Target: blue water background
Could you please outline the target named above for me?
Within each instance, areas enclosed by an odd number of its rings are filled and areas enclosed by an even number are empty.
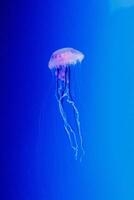
[[[1,154],[1,200],[134,200],[134,104],[134,24],[133,20],[134,16],[134,7],[120,9],[111,14],[109,11],[109,2],[105,0],[83,0],[29,1],[23,1],[3,1],[1,6],[2,22],[1,30],[2,48],[1,52],[3,72],[2,78],[3,82],[2,87],[3,92],[2,111]],[[63,47],[73,47],[81,51],[85,54],[85,59],[77,72],[76,70],[72,79],[72,90],[75,94],[77,105],[79,109],[85,154],[82,163],[75,161],[73,153],[66,134],[55,97],[55,80],[48,68],[48,62],[52,52]]]

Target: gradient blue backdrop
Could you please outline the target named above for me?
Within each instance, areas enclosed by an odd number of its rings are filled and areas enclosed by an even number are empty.
[[[114,13],[110,13],[109,2],[105,0],[83,0],[27,1],[23,1],[3,1],[1,4],[1,17],[2,21],[1,30],[1,64],[3,71],[1,80],[3,80],[2,85],[3,96],[2,101],[2,110],[1,155],[1,162],[0,166],[1,180],[1,200],[117,200],[134,200],[134,135],[134,54],[134,24],[133,20],[134,16],[134,7],[118,10]],[[55,84],[51,73],[47,65],[51,54],[55,49],[70,46],[82,51],[85,55],[85,59],[78,74],[76,74],[72,84],[76,93],[76,100],[78,97],[78,106],[80,113],[83,138],[86,153],[82,163],[75,161],[66,133],[65,133],[55,97]]]

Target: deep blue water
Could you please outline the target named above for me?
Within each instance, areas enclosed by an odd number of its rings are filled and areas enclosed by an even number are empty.
[[[134,195],[134,109],[134,24],[133,20],[134,16],[134,7],[120,9],[115,12],[110,14],[108,1],[90,0],[82,0],[30,1],[3,1],[1,4],[1,44],[2,88],[2,117],[1,148],[1,162],[0,166],[1,178],[1,200],[95,200],[134,200]],[[63,47],[73,47],[81,51],[85,54],[85,59],[79,69],[74,72],[74,80],[72,77],[72,90],[75,94],[75,99],[79,108],[85,155],[81,163],[75,160],[66,134],[55,97],[55,80],[48,68],[48,62],[52,52]]]

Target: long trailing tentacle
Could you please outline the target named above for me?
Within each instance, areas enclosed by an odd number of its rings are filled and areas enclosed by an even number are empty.
[[[75,133],[72,128],[70,124],[68,122],[64,111],[63,108],[61,98],[59,101],[58,99],[59,108],[62,118],[64,122],[64,127],[68,135],[71,147],[72,147],[75,152],[75,157],[77,161],[78,150],[78,146],[76,138]],[[75,142],[75,146],[74,146],[71,138],[71,134],[73,134]]]
[[[65,70],[65,78],[64,80],[60,80],[58,74],[59,76],[60,71],[57,69],[56,90],[56,95],[59,107],[60,113],[62,117],[64,123],[64,127],[68,135],[71,147],[72,147],[75,152],[75,158],[77,159],[78,154],[78,150],[79,146],[77,140],[75,131],[73,129],[68,121],[65,113],[63,107],[63,100],[66,96],[67,100],[66,101],[73,107],[74,113],[76,118],[75,118],[78,130],[78,133],[80,141],[81,149],[84,155],[84,152],[82,138],[81,132],[80,123],[79,113],[77,108],[74,102],[72,96],[71,98],[70,85],[70,68],[68,65]],[[73,135],[74,141],[74,145],[72,140],[72,138],[71,140],[71,135]],[[81,157],[80,160],[81,162]]]
[[[77,129],[78,127],[78,133],[80,141],[81,149],[83,154],[85,154],[83,146],[83,141],[81,131],[80,119],[78,110],[76,106],[74,101],[73,100],[72,95],[71,97],[71,93],[70,90],[71,92],[70,87],[70,67],[68,67],[68,88],[67,86],[68,93],[67,98],[68,96],[67,101],[70,105],[71,103],[72,108],[73,106],[74,113],[76,117],[75,120],[76,118]]]
[[[56,97],[58,102],[60,114],[61,114],[64,124],[64,127],[67,133],[69,138],[70,144],[72,148],[75,152],[75,157],[77,160],[78,151],[78,147],[77,140],[75,134],[75,133],[72,128],[68,121],[67,122],[67,118],[63,108],[63,101],[64,97],[67,97],[68,95],[67,91],[66,93],[67,81],[67,69],[66,67],[65,74],[65,79],[64,81],[59,79],[59,77],[58,79],[60,71],[61,70],[57,69],[56,84]],[[73,144],[73,142],[71,138],[71,134],[73,134],[75,144]]]
[[[80,140],[81,149],[83,154],[85,154],[84,148],[83,147],[83,143],[81,131],[80,120],[79,113],[77,107],[75,105],[74,101],[73,101],[68,98],[67,101],[70,105],[71,104],[74,110],[76,118],[76,122],[78,130],[78,132]]]

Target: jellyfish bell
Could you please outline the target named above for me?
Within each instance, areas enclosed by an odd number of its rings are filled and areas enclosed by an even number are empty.
[[[60,68],[61,66],[65,68],[66,67],[70,65],[74,65],[78,63],[79,62],[81,63],[84,58],[84,54],[81,52],[73,48],[67,47],[69,48],[63,48],[55,51],[52,55],[49,61],[48,67],[51,69]]]
[[[78,63],[81,63],[84,58],[84,54],[81,52],[73,48],[68,47],[66,48],[62,48],[55,51],[53,53],[49,61],[48,65],[49,69],[55,72],[55,74],[56,78],[61,80],[64,81],[65,81],[66,68],[70,68],[69,67]]]

